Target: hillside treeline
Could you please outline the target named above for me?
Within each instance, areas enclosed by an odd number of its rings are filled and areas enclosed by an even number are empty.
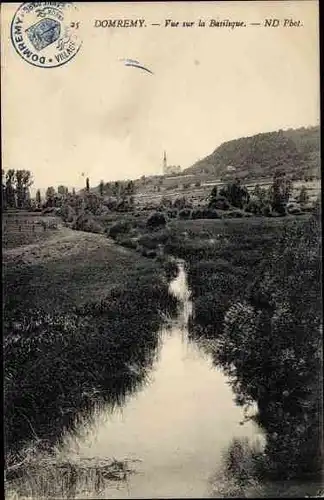
[[[319,127],[309,127],[311,128],[290,129],[285,131],[281,130],[276,132],[262,133],[249,137],[240,138],[223,143],[210,155],[185,170],[185,173],[192,173],[196,174],[205,172],[212,173],[221,178],[231,175],[227,169],[228,165],[235,167],[235,176],[239,175],[244,178],[271,177],[278,168],[282,168],[291,175],[292,179],[308,179],[319,175],[320,163],[320,140]]]

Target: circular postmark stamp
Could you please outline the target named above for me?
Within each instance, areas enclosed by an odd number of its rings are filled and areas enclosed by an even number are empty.
[[[72,59],[80,49],[82,43],[79,36],[80,28],[80,22],[78,18],[78,11],[75,5],[71,2],[25,2],[18,9],[13,18],[11,26],[11,39],[16,52],[26,61],[35,66],[47,68],[57,67],[66,63]]]

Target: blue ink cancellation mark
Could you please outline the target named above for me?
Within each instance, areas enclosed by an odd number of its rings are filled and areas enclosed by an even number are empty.
[[[82,44],[79,34],[80,23],[78,19],[78,14],[77,9],[72,2],[28,2],[21,5],[13,18],[11,26],[11,39],[16,52],[26,61],[35,66],[48,68],[57,67],[67,63],[74,57],[79,50]]]

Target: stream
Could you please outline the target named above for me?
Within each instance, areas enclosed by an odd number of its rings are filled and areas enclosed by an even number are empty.
[[[252,440],[263,439],[257,426],[250,421],[242,425],[243,409],[235,405],[234,396],[225,375],[212,362],[211,356],[195,343],[188,340],[188,319],[191,313],[190,293],[183,264],[180,260],[178,276],[170,282],[170,292],[178,297],[180,304],[178,316],[160,329],[160,344],[153,367],[145,385],[125,400],[123,407],[112,410],[108,406],[101,408],[89,419],[80,424],[77,433],[66,433],[61,451],[71,457],[104,459],[113,458],[118,460],[131,459],[138,460],[135,464],[135,471],[126,482],[112,483],[100,493],[103,498],[169,498],[212,497],[212,478],[221,464],[222,454],[234,437],[246,437]]]

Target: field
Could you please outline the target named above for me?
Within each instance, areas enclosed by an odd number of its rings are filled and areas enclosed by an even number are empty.
[[[158,347],[158,334],[163,314],[172,315],[176,309],[176,300],[169,297],[167,284],[172,270],[168,258],[175,257],[185,259],[194,312],[188,328],[191,341],[209,340],[216,344],[214,363],[227,371],[238,404],[249,406],[250,400],[258,402],[259,412],[256,418],[268,437],[266,456],[257,457],[263,479],[272,481],[304,477],[317,478],[319,459],[319,402],[318,377],[320,362],[320,290],[317,216],[313,214],[273,218],[251,217],[237,219],[169,220],[166,225],[153,228],[147,226],[147,212],[98,216],[103,234],[71,230],[56,220],[37,233],[32,228],[36,216],[23,214],[26,240],[20,239],[16,227],[24,223],[6,224],[7,247],[3,251],[5,313],[4,329],[5,373],[6,456],[12,470],[30,451],[33,441],[54,443],[60,439],[62,428],[72,429],[77,419],[95,406],[106,402],[113,406],[122,404],[126,396],[144,383]],[[115,241],[106,237],[110,232]]]
[[[12,248],[37,242],[45,241],[53,235],[53,231],[55,231],[62,226],[62,221],[56,217],[50,216],[44,216],[38,212],[33,213],[33,212],[14,211],[4,213],[2,220],[2,228],[3,240],[2,244],[3,248]]]
[[[135,202],[138,207],[142,207],[147,204],[158,205],[164,196],[173,201],[177,198],[184,196],[191,200],[194,206],[205,201],[214,186],[222,187],[226,184],[220,180],[208,177],[202,180],[198,180],[199,186],[196,185],[197,180],[195,176],[180,176],[169,178],[167,177],[161,178],[161,183],[156,182],[148,186],[138,186],[135,198]],[[292,197],[297,196],[302,186],[306,186],[310,201],[315,200],[319,195],[321,187],[320,179],[312,181],[293,181]],[[257,183],[263,188],[269,188],[274,180],[271,179],[262,179],[259,181],[242,182],[250,193],[254,188]],[[158,192],[155,190],[159,188]]]
[[[128,250],[117,246],[102,235],[72,231],[71,229],[61,228],[48,234],[46,239],[35,243],[8,249],[3,251],[4,273],[4,284],[5,302],[7,307],[12,307],[24,298],[22,307],[42,307],[50,312],[55,306],[62,310],[68,310],[75,305],[79,305],[91,297],[95,300],[100,300],[115,286],[122,286],[128,278],[155,271],[156,266],[139,255],[134,255]],[[16,283],[14,295],[12,292],[12,282]]]
[[[112,403],[122,397],[121,393],[136,386],[145,375],[145,367],[149,363],[158,339],[157,334],[162,315],[174,310],[175,300],[169,297],[165,270],[163,265],[145,258],[117,245],[103,235],[73,231],[65,226],[51,231],[46,238],[29,244],[12,247],[15,235],[11,235],[10,248],[3,249],[4,325],[4,347],[6,362],[5,374],[6,438],[6,453],[23,448],[36,434],[39,440],[47,439],[55,441],[60,435],[62,427],[72,425],[74,418],[88,403],[86,386],[91,391],[104,385],[103,397]],[[131,377],[126,366],[131,362],[141,365],[141,375]]]
[[[148,252],[150,256],[159,255],[161,246],[165,255],[171,255],[185,260],[193,305],[190,332],[192,339],[206,339],[216,342],[215,365],[221,364],[230,377],[238,404],[245,406],[256,400],[259,408],[258,422],[266,432],[268,440],[266,474],[276,479],[288,477],[317,477],[321,464],[320,437],[320,395],[318,378],[321,364],[321,337],[320,248],[318,216],[311,214],[275,218],[255,217],[236,219],[200,220],[171,220],[167,226],[150,230],[134,219],[129,237],[124,231],[114,237],[120,245],[133,246],[140,253]]]

